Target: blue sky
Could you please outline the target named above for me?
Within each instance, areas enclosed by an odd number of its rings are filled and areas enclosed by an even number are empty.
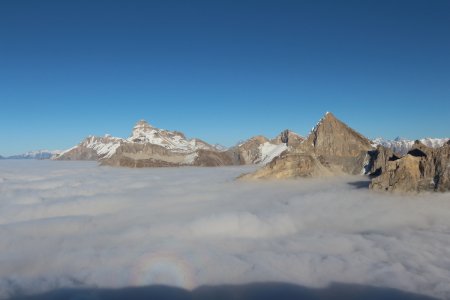
[[[221,143],[228,146],[256,134],[273,136],[286,127],[305,135],[327,110],[368,137],[384,136],[390,139],[400,135],[409,138],[450,136],[450,1],[198,1],[116,1],[112,0],[40,1],[7,0],[0,3],[0,154],[8,155],[41,148],[60,149],[71,147],[90,134],[127,137],[136,121],[143,118],[158,127],[183,131],[189,137],[198,137],[212,143]]]

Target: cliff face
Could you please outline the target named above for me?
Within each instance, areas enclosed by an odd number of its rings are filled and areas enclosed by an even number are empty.
[[[370,188],[375,190],[409,192],[430,191],[440,191],[442,192],[450,190],[450,142],[448,142],[441,147],[437,148],[428,147],[417,141],[405,156],[399,158],[394,155],[389,159],[385,159],[385,153],[388,153],[384,147],[377,147],[377,155],[374,159],[373,166],[372,181]]]

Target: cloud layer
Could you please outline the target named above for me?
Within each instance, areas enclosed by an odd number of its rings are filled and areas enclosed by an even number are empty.
[[[359,187],[364,185],[355,182],[365,179],[360,177],[347,177],[336,179],[248,182],[233,179],[253,167],[132,169],[100,167],[88,162],[22,161],[0,161],[0,298],[17,293],[34,293],[61,287],[91,286],[108,287],[138,286],[159,283],[189,288],[205,284],[244,283],[259,281],[281,281],[315,287],[324,286],[332,282],[356,283],[395,288],[445,298],[450,298],[450,194],[425,194],[418,196],[404,196],[375,193]]]

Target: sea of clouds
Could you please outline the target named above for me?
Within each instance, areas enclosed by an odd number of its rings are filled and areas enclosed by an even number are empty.
[[[333,282],[352,283],[394,288],[444,298],[450,298],[450,194],[393,195],[368,191],[365,177],[346,177],[330,179],[305,179],[282,181],[236,181],[236,177],[242,173],[252,171],[255,167],[185,168],[132,169],[103,167],[91,162],[25,161],[8,161],[0,161],[0,299],[17,294],[38,293],[62,287],[120,287],[165,284],[190,289],[206,284],[234,284],[270,281],[293,283],[311,287],[325,286]]]

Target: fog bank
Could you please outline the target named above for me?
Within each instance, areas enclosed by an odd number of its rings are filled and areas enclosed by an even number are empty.
[[[61,287],[101,287],[105,288],[164,284],[191,289],[206,284],[238,284],[267,281],[293,283],[311,287],[320,287],[336,282],[388,287],[450,299],[450,194],[428,194],[405,196],[375,193],[367,190],[364,177],[347,177],[335,179],[312,179],[250,182],[233,180],[243,172],[251,171],[253,167],[130,169],[101,167],[89,162],[23,161],[0,161],[0,297],[4,298],[19,293],[37,293]]]

